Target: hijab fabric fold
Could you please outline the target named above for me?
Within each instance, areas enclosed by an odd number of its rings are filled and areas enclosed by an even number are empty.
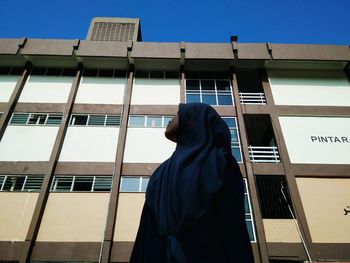
[[[225,167],[227,163],[227,154],[231,155],[230,140],[230,133],[227,125],[212,107],[208,105],[200,103],[190,103],[188,104],[180,104],[178,113],[179,117],[179,127],[177,133],[177,146],[171,157],[159,166],[153,174],[149,182],[146,193],[146,203],[154,212],[156,219],[159,233],[167,239],[167,254],[169,263],[186,263],[186,259],[180,244],[176,238],[177,234],[200,218],[207,210],[211,203],[214,194],[218,191],[222,184],[222,179]]]

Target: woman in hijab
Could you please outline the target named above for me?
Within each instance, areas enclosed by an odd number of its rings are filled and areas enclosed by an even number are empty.
[[[231,153],[231,141],[230,132],[226,124],[211,106],[200,103],[179,104],[178,113],[169,124],[165,133],[167,138],[177,143],[176,149],[170,158],[160,165],[153,174],[149,182],[146,194],[146,200],[142,214],[139,228],[131,257],[130,263],[230,263],[254,263],[251,246],[245,221],[243,179],[236,161]]]

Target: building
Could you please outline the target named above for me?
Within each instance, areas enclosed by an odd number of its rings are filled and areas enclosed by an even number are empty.
[[[173,152],[175,145],[163,137],[164,128],[171,117],[175,115],[179,102],[200,101],[210,103],[226,121],[232,133],[232,152],[238,161],[246,183],[246,217],[256,262],[302,262],[311,260],[325,262],[350,261],[350,65],[350,50],[348,46],[309,45],[258,43],[238,43],[235,36],[227,43],[164,43],[142,42],[139,19],[95,18],[92,23],[86,40],[25,39],[0,39],[0,178],[0,262],[128,262],[139,221],[148,179],[156,167]]]

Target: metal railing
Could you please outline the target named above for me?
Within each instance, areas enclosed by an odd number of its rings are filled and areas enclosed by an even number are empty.
[[[266,104],[266,99],[264,93],[245,93],[241,92],[239,93],[240,99],[240,103],[243,104]]]
[[[248,146],[250,158],[251,162],[256,163],[279,163],[280,161],[280,157],[277,146],[267,146],[269,147],[263,146],[250,146],[252,145]]]

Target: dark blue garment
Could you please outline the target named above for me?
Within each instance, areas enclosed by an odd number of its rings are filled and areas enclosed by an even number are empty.
[[[172,156],[158,167],[150,179],[146,194],[146,201],[141,220],[140,226],[130,262],[148,262],[156,263],[161,262],[176,263],[221,262],[211,260],[223,257],[226,262],[239,262],[241,261],[231,261],[230,253],[236,250],[232,247],[240,239],[246,248],[245,252],[241,249],[239,253],[246,253],[242,257],[235,255],[237,259],[245,259],[242,263],[252,262],[251,248],[244,219],[244,202],[243,181],[238,166],[231,153],[230,142],[230,133],[226,124],[211,106],[199,103],[179,104],[179,127],[177,135],[177,147]],[[231,232],[231,223],[239,222],[238,228]],[[150,254],[153,245],[160,249]],[[215,201],[220,196],[229,195],[223,200]],[[221,195],[222,189],[227,189]],[[231,182],[225,185],[226,180]]]

